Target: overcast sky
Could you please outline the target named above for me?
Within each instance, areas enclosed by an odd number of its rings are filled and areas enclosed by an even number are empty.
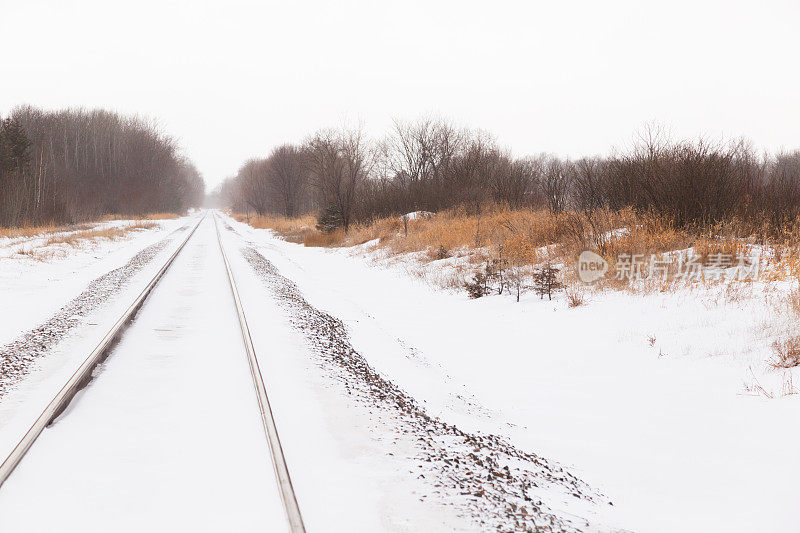
[[[546,152],[572,156],[603,154],[629,144],[635,131],[652,120],[669,127],[676,138],[749,136],[757,147],[771,151],[800,148],[800,4],[799,0],[733,1],[481,1],[301,2],[165,0],[110,1],[0,0],[0,113],[7,114],[15,105],[27,103],[46,108],[73,106],[100,107],[159,118],[166,131],[178,138],[211,187],[235,172],[244,159],[265,154],[276,144],[300,141],[317,128],[361,121],[376,136],[390,127],[392,119],[432,114],[448,117],[458,124],[488,130],[518,155]]]

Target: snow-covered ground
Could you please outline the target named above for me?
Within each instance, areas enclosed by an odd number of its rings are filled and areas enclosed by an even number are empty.
[[[223,231],[223,241],[229,250],[229,256],[243,302],[259,362],[305,524],[310,531],[468,531],[472,525],[442,505],[431,505],[425,501],[426,481],[413,473],[405,453],[414,447],[409,438],[391,430],[397,422],[392,415],[383,414],[374,406],[356,402],[342,387],[341,376],[331,377],[299,333],[290,327],[291,316],[283,310],[241,253],[247,243],[231,232]]]
[[[5,485],[0,500],[3,531],[241,531],[286,530],[286,522],[271,465],[239,327],[211,219],[207,217],[147,301],[135,321],[109,359],[95,373],[95,379],[40,438]],[[31,504],[47,510],[32,519]]]
[[[0,454],[4,458],[44,408],[175,249],[195,219],[191,217],[160,222],[158,228],[129,234],[128,238],[114,241],[100,240],[85,244],[65,257],[48,261],[36,261],[20,256],[0,259],[0,300],[9,304],[0,306],[0,389]]]
[[[559,462],[614,503],[603,512],[597,511],[592,523],[641,531],[796,531],[800,516],[794,505],[794,484],[800,474],[800,454],[796,454],[800,400],[787,383],[799,383],[795,372],[770,368],[771,343],[790,327],[790,314],[783,311],[787,286],[751,284],[733,299],[713,290],[642,294],[610,292],[588,294],[586,305],[570,309],[562,297],[549,301],[527,294],[518,305],[512,297],[490,297],[475,301],[434,287],[407,273],[412,267],[398,260],[375,263],[364,250],[307,248],[280,240],[268,232],[230,221],[231,225],[284,276],[294,281],[310,304],[344,321],[353,346],[370,365],[421,403],[428,412],[464,430],[501,435],[520,448]],[[756,392],[759,386],[774,394],[772,399]]]
[[[225,217],[220,227],[237,282],[303,516],[309,531],[466,531],[523,528],[536,524],[554,531],[796,531],[799,523],[792,490],[800,470],[796,447],[799,404],[795,372],[770,368],[771,344],[791,327],[791,314],[784,309],[788,284],[751,284],[732,296],[717,288],[668,293],[588,292],[585,305],[570,309],[562,295],[550,301],[525,293],[520,303],[505,295],[469,300],[465,293],[443,290],[430,274],[450,278],[463,260],[454,257],[420,267],[415,254],[388,259],[364,245],[350,249],[305,248]],[[255,457],[268,457],[210,215],[168,272],[92,383],[36,444],[0,492],[2,531],[144,529],[241,530],[283,522],[267,462],[252,467]],[[36,350],[35,364],[0,397],[0,453],[3,458],[74,369],[184,237],[196,218],[162,222],[159,229],[136,232],[123,241],[101,242],[46,263],[11,254],[0,262],[0,292],[20,309],[1,308],[0,357],[26,346]],[[28,530],[27,517],[44,506],[51,512]]]
[[[144,248],[159,241],[188,222],[185,218],[167,220],[151,221],[157,227],[147,230],[135,230],[119,240],[100,238],[82,241],[76,246],[60,244],[46,245],[48,238],[55,236],[64,236],[65,232],[29,238],[0,238],[0,299],[5,305],[0,306],[0,345],[5,344],[20,333],[31,329],[49,317],[65,303],[85,289],[89,282],[107,272],[123,265]],[[46,248],[54,253],[49,260],[39,260],[19,251],[35,249],[42,251]],[[133,222],[121,220],[94,224],[90,229],[123,228]]]

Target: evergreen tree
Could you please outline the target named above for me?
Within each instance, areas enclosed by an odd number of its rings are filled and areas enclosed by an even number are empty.
[[[327,206],[318,217],[316,228],[326,233],[331,233],[344,225],[342,217],[338,209],[334,206]]]
[[[552,298],[552,293],[557,290],[561,289],[565,286],[557,280],[557,274],[559,273],[560,269],[554,267],[553,268],[549,262],[542,267],[535,270],[533,277],[535,291],[543,299],[544,295],[547,295],[550,301]]]
[[[0,172],[8,172],[21,171],[27,164],[29,160],[29,155],[28,151],[31,144],[19,122],[11,118],[7,118],[0,121]]]

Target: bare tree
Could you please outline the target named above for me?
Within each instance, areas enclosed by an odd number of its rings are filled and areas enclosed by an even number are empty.
[[[440,210],[447,202],[448,181],[451,176],[454,163],[464,148],[465,132],[456,130],[453,126],[442,120],[425,118],[415,122],[395,121],[394,130],[386,142],[387,147],[385,151],[388,161],[388,167],[393,170],[395,179],[407,193],[407,210]]]
[[[40,110],[29,105],[12,110],[11,120],[29,141],[26,163],[16,169],[13,184],[0,175],[0,224],[34,224],[44,222],[69,222],[97,217],[108,213],[135,214],[158,211],[178,211],[201,202],[203,193],[202,179],[194,166],[182,156],[175,140],[162,133],[154,122],[100,110],[73,109],[53,112]]]
[[[268,164],[265,160],[251,159],[246,162],[239,170],[237,175],[239,179],[243,197],[249,209],[254,210],[258,215],[263,215],[269,213],[269,205],[272,192],[267,172]]]
[[[343,129],[339,131],[325,130],[317,133],[307,142],[308,168],[314,184],[317,188],[326,208],[333,210],[340,220],[346,232],[352,222],[357,199],[356,194],[360,185],[367,180],[373,164],[373,155],[360,127],[355,129]]]
[[[571,166],[571,193],[573,208],[583,213],[587,216],[591,216],[594,211],[604,205],[604,185],[603,180],[604,162],[598,158],[582,158]]]
[[[571,163],[562,161],[552,156],[545,164],[541,184],[542,193],[545,198],[546,204],[551,213],[555,214],[563,212],[566,207],[568,190],[570,186],[571,168]]]
[[[280,210],[286,217],[293,217],[298,215],[300,211],[307,180],[306,170],[303,152],[298,148],[289,144],[278,147],[273,151],[268,160],[268,167],[269,179],[275,198],[280,201]]]
[[[764,224],[777,234],[800,213],[800,157],[795,153],[771,158],[758,156],[749,143],[672,142],[662,129],[652,126],[644,129],[631,149],[605,157],[582,158],[575,161],[545,155],[517,160],[485,133],[456,128],[441,119],[425,118],[412,122],[395,121],[392,131],[378,144],[366,142],[361,129],[317,132],[302,147],[282,146],[265,159],[245,166],[232,184],[239,192],[227,194],[233,202],[251,204],[251,209],[293,216],[321,208],[330,215],[328,227],[349,227],[354,221],[406,214],[411,211],[465,208],[480,218],[475,230],[476,242],[481,243],[480,216],[491,202],[516,208],[545,206],[552,214],[567,213],[559,219],[588,246],[602,248],[611,212],[629,208],[638,213],[652,213],[680,228],[702,229],[722,221],[745,221],[759,235]],[[138,165],[135,159],[112,157],[109,167],[103,166],[103,145],[112,146],[111,155],[131,143],[126,131],[104,130],[87,142],[84,124],[68,120],[57,124],[56,150],[35,151],[40,145],[33,134],[32,166],[43,170],[23,175],[21,188],[33,191],[37,204],[59,180],[63,174],[49,171],[50,167],[100,168],[103,173],[117,172],[117,165]],[[162,153],[151,146],[132,153]],[[104,121],[102,115],[91,120]]]
[[[541,173],[541,168],[538,161],[533,159],[524,159],[512,160],[510,154],[506,153],[499,156],[499,171],[494,175],[493,194],[497,201],[508,205],[513,208],[518,208],[535,203],[535,190],[539,185]]]

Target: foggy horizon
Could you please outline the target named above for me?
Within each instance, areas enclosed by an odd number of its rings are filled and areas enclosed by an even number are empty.
[[[565,6],[504,3],[489,11],[459,3],[373,5],[365,3],[293,5],[244,1],[195,4],[181,1],[161,5],[150,0],[134,6],[112,8],[93,0],[63,4],[41,0],[8,7],[0,31],[8,43],[25,42],[25,53],[8,56],[0,96],[0,113],[7,114],[18,104],[53,109],[70,107],[101,108],[155,119],[197,166],[210,191],[250,158],[266,156],[276,145],[300,142],[320,128],[363,122],[369,136],[382,137],[391,127],[392,121],[439,115],[460,126],[486,131],[517,156],[546,152],[569,157],[604,155],[630,145],[635,133],[648,123],[663,125],[677,139],[750,139],[759,152],[775,153],[800,147],[796,124],[800,118],[795,92],[800,76],[791,66],[800,40],[791,27],[800,14],[798,4],[776,1],[760,7],[712,2],[697,5],[684,2],[665,7],[622,2],[606,7],[583,2]],[[21,20],[36,20],[42,39],[28,39]]]

